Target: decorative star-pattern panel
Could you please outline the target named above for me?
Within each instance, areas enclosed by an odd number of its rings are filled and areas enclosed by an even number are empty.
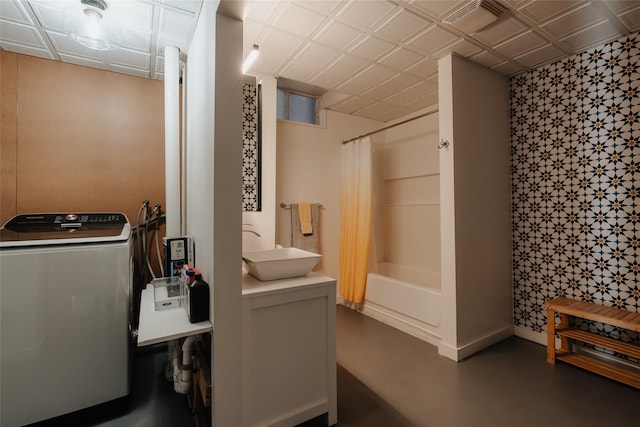
[[[640,158],[640,36],[636,34],[511,79],[512,210],[513,220],[513,259],[515,324],[539,332],[546,331],[546,314],[543,309],[544,301],[559,295],[640,312],[640,227],[639,216]],[[584,323],[582,327],[626,340],[638,341],[637,335],[602,324]]]
[[[257,113],[258,107],[256,87],[255,85],[245,83],[243,86],[243,186],[243,211],[248,212],[253,212],[260,211],[259,164],[259,140],[258,117]]]

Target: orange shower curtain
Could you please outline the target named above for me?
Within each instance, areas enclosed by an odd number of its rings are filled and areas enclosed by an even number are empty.
[[[342,145],[342,179],[341,200],[342,206],[339,283],[341,296],[346,300],[356,303],[361,303],[364,298],[366,285],[371,237],[372,211],[372,150],[370,136]]]

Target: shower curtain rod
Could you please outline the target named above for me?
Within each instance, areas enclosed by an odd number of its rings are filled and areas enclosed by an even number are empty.
[[[436,109],[431,111],[421,114],[417,116],[385,127],[356,137],[343,141],[343,145],[344,144],[354,141],[361,138],[375,134],[415,120],[424,117],[438,112],[438,109]]]

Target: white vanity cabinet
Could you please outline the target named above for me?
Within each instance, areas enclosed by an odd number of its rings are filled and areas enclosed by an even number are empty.
[[[243,276],[242,308],[243,324],[243,366],[242,375],[244,399],[244,426],[292,426],[326,413],[329,426],[337,423],[336,381],[336,280],[312,273],[306,277],[262,282],[247,274]]]

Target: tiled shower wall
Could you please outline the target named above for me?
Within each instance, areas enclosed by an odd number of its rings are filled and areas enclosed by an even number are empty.
[[[513,257],[515,325],[539,332],[545,331],[546,315],[542,306],[547,299],[562,296],[640,312],[640,225],[639,221],[640,153],[640,36],[636,34],[511,79],[512,210],[513,220]],[[637,340],[622,330],[599,324],[584,326],[628,340]]]

